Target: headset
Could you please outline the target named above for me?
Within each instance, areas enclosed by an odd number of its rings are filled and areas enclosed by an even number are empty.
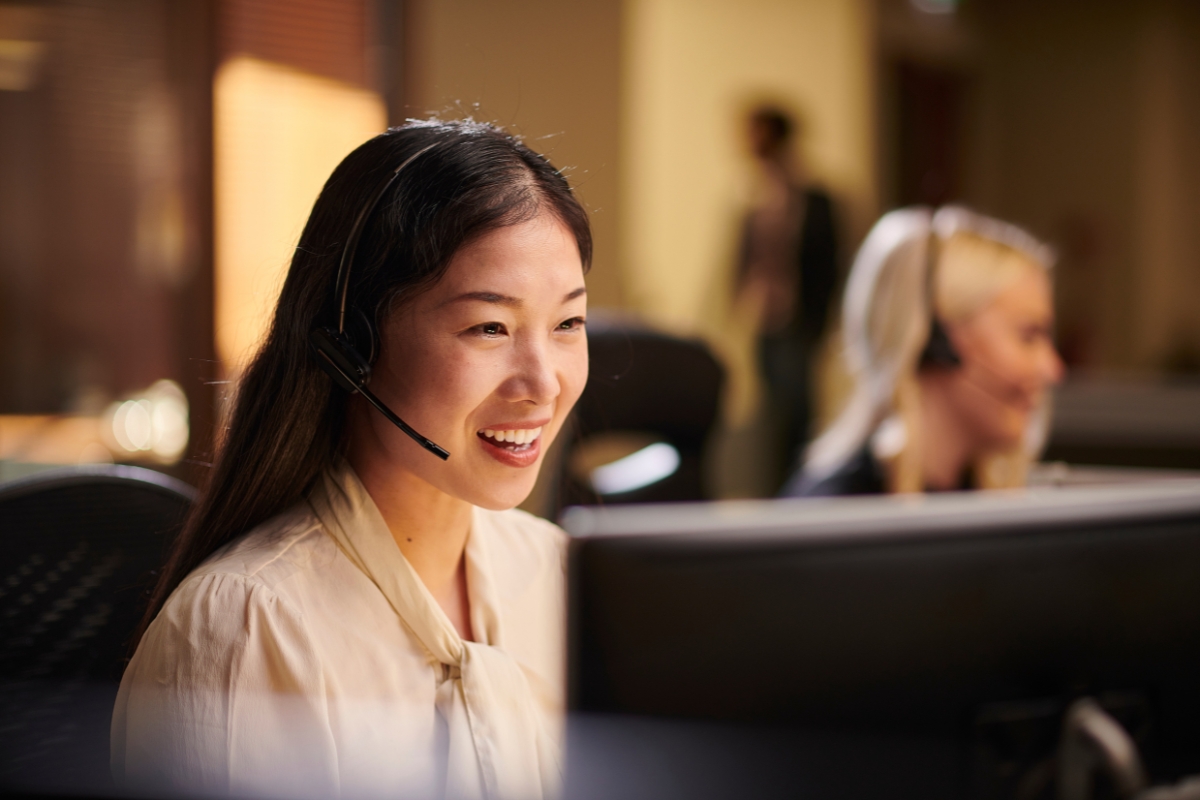
[[[398,166],[385,184],[363,208],[358,215],[344,246],[339,263],[336,285],[339,300],[337,329],[321,325],[310,332],[309,340],[317,355],[316,361],[338,386],[352,394],[359,393],[386,418],[426,450],[445,461],[451,456],[448,451],[417,432],[382,402],[367,386],[371,376],[371,362],[359,353],[345,330],[347,302],[351,272],[359,240],[367,222],[384,196],[397,181],[402,171],[420,156],[436,146],[436,142],[418,151]],[[373,343],[370,321],[360,313],[367,328],[367,338]]]
[[[918,360],[918,369],[953,370],[962,368],[963,361],[935,307],[935,274],[937,259],[937,234],[931,231],[927,248],[926,295],[930,316],[930,332]],[[968,381],[980,391],[994,399],[1004,400],[1010,383],[985,363],[976,360],[973,364],[989,377],[987,381],[973,380]]]
[[[931,320],[930,331],[927,341],[920,357],[919,364],[920,368],[928,368],[955,369],[962,366],[962,359],[952,342],[944,325],[938,317],[934,316]]]
[[[925,345],[918,360],[918,368],[955,369],[962,367],[962,359],[950,338],[945,325],[939,317],[935,304],[935,271],[937,260],[937,233],[930,231],[927,242],[925,279],[926,285],[926,299],[930,314],[930,331]]]

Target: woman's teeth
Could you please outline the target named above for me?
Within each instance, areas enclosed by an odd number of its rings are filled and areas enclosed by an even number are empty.
[[[542,427],[530,429],[500,430],[487,429],[480,431],[480,435],[489,439],[495,443],[507,445],[509,449],[522,449],[537,439],[542,431]]]

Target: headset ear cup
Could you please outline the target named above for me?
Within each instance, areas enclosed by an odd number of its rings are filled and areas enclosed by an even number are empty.
[[[961,358],[953,344],[943,323],[935,316],[931,322],[929,337],[920,357],[918,364],[920,368],[934,368],[951,369],[960,367],[962,363]]]
[[[314,350],[317,363],[337,384],[347,391],[353,393],[366,385],[370,379],[370,364],[365,361],[343,334],[327,327],[319,327],[310,332],[309,341]]]

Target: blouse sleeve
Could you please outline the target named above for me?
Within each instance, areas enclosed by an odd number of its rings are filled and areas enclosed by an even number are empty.
[[[337,760],[325,697],[321,667],[301,617],[269,588],[243,575],[209,574],[189,579],[177,589],[145,635],[124,675],[115,706],[112,727],[112,770],[119,787],[210,794],[329,797],[338,795]]]

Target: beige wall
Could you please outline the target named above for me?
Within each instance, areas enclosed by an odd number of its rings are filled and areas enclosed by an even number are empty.
[[[431,112],[493,121],[525,136],[533,148],[547,154],[558,167],[563,168],[591,215],[596,255],[588,283],[593,306],[619,306],[623,299],[617,264],[617,180],[619,115],[618,94],[621,7],[619,0],[592,0],[566,3],[553,0],[514,0],[510,2],[479,2],[475,0],[412,0],[405,4],[405,102],[409,116],[423,116]]]
[[[802,113],[805,123],[804,154],[811,177],[832,191],[852,238],[861,235],[877,211],[872,28],[869,0],[747,0],[735,4],[718,0],[628,0],[624,25],[625,54],[622,79],[621,255],[630,305],[665,326],[704,333],[711,332],[712,298],[725,286],[748,169],[741,134],[741,116],[755,97],[774,97]]]

